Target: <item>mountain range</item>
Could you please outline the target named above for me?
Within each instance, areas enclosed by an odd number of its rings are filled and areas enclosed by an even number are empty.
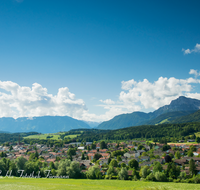
[[[15,119],[10,117],[6,117],[0,118],[0,131],[19,132],[29,132],[33,131],[43,133],[55,133],[61,131],[68,131],[72,129],[88,128],[91,129],[91,127],[86,123],[82,121],[66,116],[44,116],[40,117],[34,117],[30,119],[31,118],[24,117]]]
[[[162,107],[161,107],[153,112],[148,113],[140,112],[135,112],[127,114],[123,114],[116,116],[112,119],[108,121],[103,122],[96,128],[99,129],[107,129],[112,130],[129,127],[134,126],[143,125],[147,125],[151,124],[151,125],[167,123],[181,123],[188,120],[186,117],[190,115],[190,122],[193,121],[190,114],[191,114],[192,114],[200,109],[200,100],[189,98],[183,97],[185,96],[181,96],[175,100],[171,101],[171,103]],[[200,112],[199,111],[196,115],[200,114]]]
[[[161,107],[153,112],[148,113],[140,112],[135,112],[127,114],[123,114],[116,116],[112,119],[101,123],[84,121],[79,120],[66,116],[46,116],[29,118],[25,117],[15,119],[10,117],[6,117],[0,118],[0,131],[17,132],[30,132],[51,133],[55,133],[61,131],[68,131],[72,129],[90,129],[95,127],[97,129],[112,130],[124,128],[133,126],[146,125],[153,125],[169,123],[197,122],[200,122],[200,100],[188,98],[181,96],[173,101],[168,105]]]

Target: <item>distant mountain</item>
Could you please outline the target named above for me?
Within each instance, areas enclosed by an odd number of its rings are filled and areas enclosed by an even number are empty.
[[[192,111],[196,110],[196,111],[200,109],[200,100],[189,98],[183,97],[185,96],[180,96],[180,97],[174,100],[173,99],[169,105],[166,105],[158,109],[153,112],[154,116],[156,116],[156,117],[162,114],[171,112],[182,111]]]
[[[91,128],[95,128],[96,127],[103,122],[98,122],[86,121],[82,121],[84,122],[90,126]]]
[[[161,107],[153,112],[147,113],[139,112],[135,112],[128,114],[124,114],[116,116],[112,119],[108,121],[106,121],[100,124],[97,128],[98,129],[107,129],[111,130],[129,127],[131,126],[135,126],[147,124],[148,124],[168,123],[182,116],[184,116],[192,113],[200,109],[200,100],[188,98],[181,96],[180,97],[175,100],[174,100],[168,105]]]
[[[145,122],[150,120],[152,118],[152,114],[151,113],[137,112],[132,112],[134,113],[127,114],[123,114],[116,116],[112,119],[108,121],[102,122],[97,128],[97,129],[112,130],[117,129],[124,128],[132,126],[136,126],[141,125]]]
[[[7,117],[1,118],[0,119],[0,131],[19,132],[29,132],[33,131],[43,133],[55,133],[61,131],[68,131],[72,129],[89,128],[90,128],[90,126],[84,122],[79,120],[77,120],[67,116],[45,116],[41,117],[34,117],[31,119],[24,117],[16,119]]]

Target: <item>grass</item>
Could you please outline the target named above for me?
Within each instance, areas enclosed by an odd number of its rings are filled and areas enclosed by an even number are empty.
[[[68,135],[64,137],[66,138],[71,138],[72,139],[77,137],[79,135],[73,134],[75,135]]]
[[[48,136],[52,136],[54,137],[50,138],[49,139],[58,140],[58,136],[59,137],[61,136],[58,134],[42,134],[38,135],[31,135],[23,138],[32,139],[38,139],[42,140],[43,139],[48,139],[46,137]]]
[[[58,140],[60,136],[59,134],[42,134],[38,135],[31,135],[23,138],[32,139],[41,139],[39,140],[45,139],[43,140],[48,139],[45,137],[50,136],[54,136],[52,138],[48,138],[54,140]],[[71,138],[72,139],[77,137],[78,135],[79,134],[76,134],[72,135],[66,135],[65,138]],[[62,134],[61,132],[60,134]]]
[[[200,184],[175,183],[153,182],[132,181],[110,180],[98,180],[76,179],[50,179],[42,178],[38,179],[28,178],[11,178],[3,177],[5,178],[0,178],[0,189],[3,190],[11,190],[15,189],[30,190],[67,190],[103,190],[107,190],[105,189],[114,190],[180,190],[178,189],[185,190],[199,190],[200,188]]]

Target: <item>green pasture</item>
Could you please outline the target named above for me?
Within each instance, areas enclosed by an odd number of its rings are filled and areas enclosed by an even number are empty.
[[[75,135],[66,135],[65,138],[71,138],[72,139],[77,137],[79,135],[73,134]]]
[[[200,188],[200,184],[175,183],[153,182],[132,181],[112,180],[99,180],[77,179],[52,179],[42,178],[38,179],[30,178],[11,178],[3,177],[5,178],[0,178],[0,189],[3,190],[12,190],[16,189],[29,190],[80,190],[133,190],[179,190],[177,189],[186,190],[199,190]]]
[[[47,136],[54,136],[52,138],[48,138],[54,140],[58,140],[60,136],[60,134],[42,134],[38,135],[31,135],[23,138],[34,139],[40,139],[40,140],[44,139],[48,139]],[[75,134],[73,135],[66,135],[65,138],[71,138],[72,139],[77,137],[79,135]]]
[[[58,134],[42,134],[40,135],[31,135],[23,138],[34,139],[38,139],[42,140],[43,139],[47,139],[47,136],[52,136],[54,137],[48,139],[58,140],[58,136],[59,137],[61,136]]]

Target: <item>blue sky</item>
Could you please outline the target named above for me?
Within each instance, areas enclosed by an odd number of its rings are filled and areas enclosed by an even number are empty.
[[[98,121],[107,120],[119,114],[135,111],[152,111],[176,98],[180,95],[200,99],[199,69],[200,49],[199,1],[131,1],[103,0],[99,1],[85,0],[68,1],[64,0],[1,0],[0,5],[0,111],[0,117],[28,117],[46,115],[67,115],[79,119]]]

